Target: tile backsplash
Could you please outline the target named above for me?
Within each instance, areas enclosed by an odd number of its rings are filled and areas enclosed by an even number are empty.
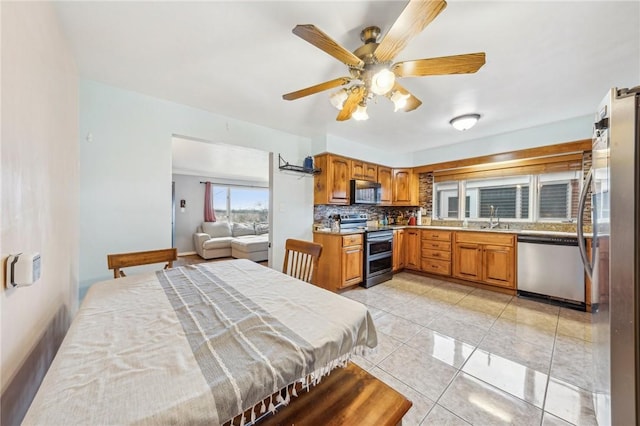
[[[337,205],[316,205],[314,208],[314,223],[328,225],[328,219],[332,216],[342,214],[358,214],[367,213],[369,220],[380,221],[383,217],[386,214],[391,223],[396,223],[399,218],[407,219],[411,214],[417,215],[418,207],[375,206],[365,205],[335,206]]]

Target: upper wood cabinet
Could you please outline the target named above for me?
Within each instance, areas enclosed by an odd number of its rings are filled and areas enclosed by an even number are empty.
[[[352,167],[351,168],[351,179],[355,179],[371,181],[377,181],[378,167],[376,164],[367,163],[362,161],[356,160],[351,160]]]
[[[315,156],[314,161],[315,167],[320,168],[322,172],[314,176],[315,191],[314,192],[314,204],[338,204],[349,205],[349,183],[352,165],[350,159],[343,157],[330,154],[324,154]]]
[[[393,183],[393,176],[392,169],[387,167],[378,166],[378,173],[377,180],[381,185],[381,204],[386,205],[391,205],[393,201],[392,195]]]
[[[381,205],[408,206],[417,206],[419,201],[418,192],[418,175],[409,168],[401,168],[395,169],[328,153],[314,156],[314,166],[321,169],[321,173],[314,176],[315,189],[314,194],[314,205],[329,204],[348,205],[350,201],[350,180],[354,179],[378,182],[381,184]]]
[[[406,206],[414,206],[418,205],[418,181],[412,170],[407,168],[401,169],[393,169],[393,179],[392,202],[393,205]]]

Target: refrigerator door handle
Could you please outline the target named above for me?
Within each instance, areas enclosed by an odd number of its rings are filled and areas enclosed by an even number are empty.
[[[591,168],[585,179],[580,196],[578,207],[577,227],[578,241],[578,245],[584,268],[586,273],[590,280],[592,279],[593,269],[592,264],[588,258],[586,250],[586,246],[583,227],[584,225],[584,213],[587,195],[593,179],[593,168]]]

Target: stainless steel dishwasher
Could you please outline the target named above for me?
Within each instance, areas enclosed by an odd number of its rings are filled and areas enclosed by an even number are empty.
[[[519,295],[527,297],[540,297],[554,301],[567,303],[573,307],[585,309],[585,290],[584,271],[578,247],[577,237],[560,237],[544,235],[524,235],[518,235],[518,275],[517,287]]]

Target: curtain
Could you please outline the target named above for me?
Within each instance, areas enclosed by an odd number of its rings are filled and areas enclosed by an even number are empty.
[[[204,218],[205,222],[215,222],[216,220],[213,201],[214,201],[213,192],[213,187],[210,182],[206,182],[205,187],[204,213]]]

